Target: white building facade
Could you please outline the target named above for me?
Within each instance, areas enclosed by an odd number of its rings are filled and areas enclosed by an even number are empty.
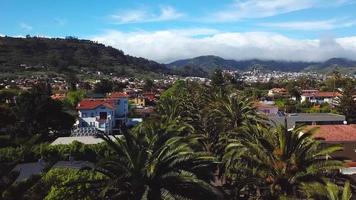
[[[111,97],[104,99],[84,99],[78,104],[77,108],[79,117],[76,124],[80,132],[93,130],[91,131],[99,130],[106,133],[111,134],[114,130],[118,130],[122,127],[125,127],[128,121],[128,97],[123,95],[119,97]]]

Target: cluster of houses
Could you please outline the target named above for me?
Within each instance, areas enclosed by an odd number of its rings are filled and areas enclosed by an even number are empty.
[[[333,92],[324,92],[317,90],[312,89],[310,90],[301,90],[300,101],[301,103],[306,102],[308,102],[318,104],[328,103],[329,104],[335,104],[340,96],[342,96],[340,92],[337,91]],[[273,88],[268,91],[268,97],[273,98],[290,98],[297,101],[297,97],[293,96],[290,96],[288,92],[285,88]]]
[[[331,113],[286,113],[279,110],[274,101],[262,101],[254,103],[259,112],[264,113],[272,125],[286,125],[289,130],[292,130],[297,127],[303,125],[305,131],[312,129],[316,132],[313,134],[314,138],[325,144],[340,144],[344,147],[343,150],[336,153],[330,156],[346,160],[345,168],[341,170],[341,173],[351,176],[352,179],[356,180],[356,125],[352,124],[348,124],[344,115],[342,115]],[[305,102],[307,101],[317,105],[327,103],[331,105],[335,105],[338,99],[342,95],[338,92],[321,92],[317,90],[303,90],[300,98],[300,102]],[[288,98],[292,98],[284,88],[274,88],[268,91],[268,97]],[[297,100],[295,96],[293,100]]]

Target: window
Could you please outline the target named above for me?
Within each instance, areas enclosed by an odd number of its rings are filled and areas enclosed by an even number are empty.
[[[100,119],[107,119],[107,112],[100,112]]]
[[[94,112],[92,112],[91,115],[91,117],[94,117]]]

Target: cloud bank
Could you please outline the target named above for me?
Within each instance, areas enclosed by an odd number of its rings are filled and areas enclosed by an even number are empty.
[[[212,29],[189,29],[185,30],[167,30],[148,32],[124,32],[112,30],[100,35],[92,37],[90,39],[122,50],[127,54],[143,57],[160,62],[167,63],[178,59],[189,58],[204,55],[216,55],[225,58],[238,60],[255,59],[266,59],[294,61],[323,61],[335,57],[342,57],[352,59],[356,59],[356,36],[340,38],[324,37],[320,39],[293,39],[280,34],[268,32],[222,32]]]

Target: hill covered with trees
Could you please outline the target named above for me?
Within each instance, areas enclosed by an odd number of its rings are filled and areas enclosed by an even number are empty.
[[[127,76],[133,76],[138,74],[147,73],[156,74],[169,72],[165,65],[146,59],[125,55],[123,51],[88,40],[81,40],[74,37],[66,37],[65,39],[57,38],[51,38],[33,37],[27,36],[26,38],[0,37],[0,73],[23,73],[27,71],[30,73],[34,71],[40,71],[60,73],[82,73],[99,71],[105,73],[110,73]]]

